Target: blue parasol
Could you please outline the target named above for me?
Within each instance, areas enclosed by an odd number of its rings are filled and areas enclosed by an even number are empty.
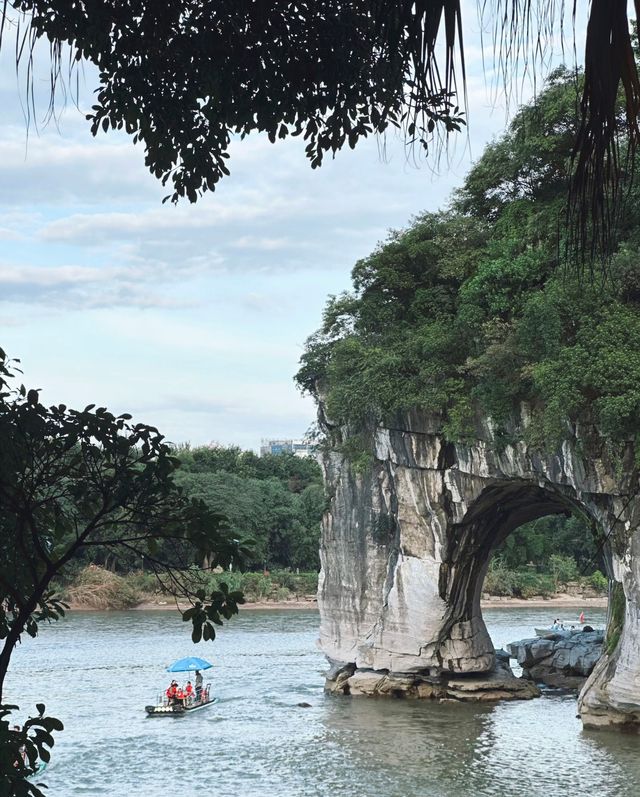
[[[203,659],[196,657],[186,657],[176,661],[167,668],[167,672],[184,672],[198,670],[205,670],[214,666],[211,663]]]

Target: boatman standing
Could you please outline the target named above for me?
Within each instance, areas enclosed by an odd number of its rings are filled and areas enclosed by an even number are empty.
[[[196,701],[200,702],[202,698],[202,694],[203,678],[201,673],[198,669],[195,672],[195,687]]]

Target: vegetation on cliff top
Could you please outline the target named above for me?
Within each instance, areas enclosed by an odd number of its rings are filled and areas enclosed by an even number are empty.
[[[297,380],[302,389],[315,394],[321,388],[330,420],[349,427],[353,435],[398,412],[417,407],[441,414],[446,435],[457,440],[472,434],[476,407],[491,416],[506,443],[512,410],[522,399],[533,405],[534,421],[529,427],[530,442],[557,441],[565,435],[567,420],[590,419],[611,441],[637,438],[640,413],[640,197],[632,186],[621,222],[617,251],[610,265],[611,278],[601,285],[575,277],[575,269],[562,270],[564,240],[560,222],[567,193],[571,147],[576,130],[575,75],[561,68],[555,71],[536,100],[519,110],[505,135],[488,146],[445,211],[418,216],[406,230],[397,231],[353,269],[353,292],[329,298],[321,329],[309,339]]]

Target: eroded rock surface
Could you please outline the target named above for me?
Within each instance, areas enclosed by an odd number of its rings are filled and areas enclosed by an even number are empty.
[[[332,506],[324,519],[321,546],[322,571],[319,584],[320,646],[331,660],[351,665],[355,670],[438,678],[490,673],[495,667],[495,654],[480,611],[481,587],[492,551],[515,528],[541,516],[578,509],[590,517],[609,542],[607,557],[611,577],[622,583],[627,601],[625,626],[619,645],[605,667],[596,666],[582,695],[581,710],[586,723],[590,714],[602,719],[609,709],[637,722],[640,716],[640,504],[632,443],[614,452],[592,427],[573,426],[558,451],[546,451],[525,443],[532,413],[524,405],[509,434],[516,443],[506,445],[496,440],[490,419],[479,418],[472,442],[447,443],[437,417],[415,411],[376,431],[372,439],[374,454],[371,467],[358,472],[338,450],[324,455],[324,471]],[[321,414],[324,425],[338,443],[341,433]]]
[[[325,689],[328,693],[353,696],[386,697],[474,702],[485,702],[503,700],[529,699],[539,696],[539,689],[530,681],[515,677],[508,665],[503,661],[498,661],[492,672],[481,676],[463,676],[451,677],[444,675],[437,677],[416,673],[393,673],[361,669],[355,670],[350,667],[328,673]]]

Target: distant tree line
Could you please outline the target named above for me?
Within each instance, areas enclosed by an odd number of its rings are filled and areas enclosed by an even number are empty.
[[[225,515],[232,531],[240,538],[250,538],[255,542],[245,565],[250,569],[297,569],[308,571],[319,569],[319,546],[320,522],[325,506],[325,497],[320,466],[314,459],[285,453],[260,456],[235,446],[227,447],[217,446],[192,448],[183,445],[175,451],[182,464],[175,477],[189,497],[200,499],[213,511]]]
[[[319,567],[319,547],[320,521],[326,504],[320,467],[314,459],[297,457],[292,454],[271,454],[261,457],[235,446],[214,446],[192,447],[187,444],[174,447],[173,454],[180,463],[172,477],[188,499],[202,502],[213,515],[222,518],[228,534],[233,538],[247,543],[242,568],[249,571],[272,570],[317,571]],[[145,569],[145,560],[124,549],[109,549],[96,547],[77,556],[69,575],[73,577],[90,562],[122,574]],[[165,558],[171,561],[172,553],[169,545],[160,540],[159,545]],[[199,560],[194,550],[193,564],[208,566],[206,559]]]
[[[484,584],[483,590],[490,594],[528,598],[540,595],[548,595],[564,591],[569,583],[603,592],[607,590],[608,582],[603,573],[603,560],[601,546],[587,520],[583,517],[554,515],[538,519],[515,529],[493,555]]]

